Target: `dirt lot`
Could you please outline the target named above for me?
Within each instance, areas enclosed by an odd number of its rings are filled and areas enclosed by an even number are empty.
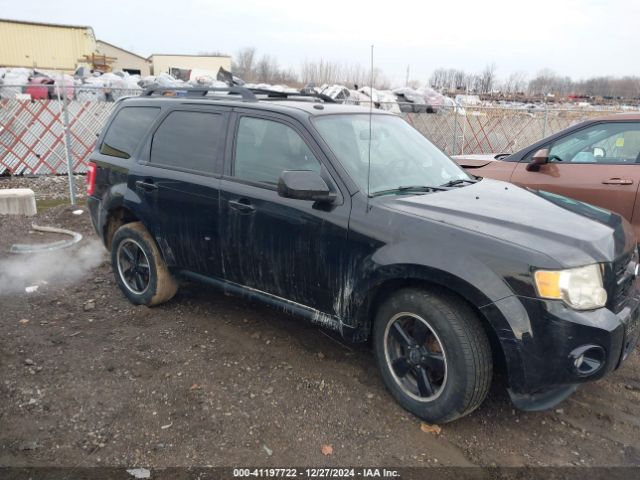
[[[640,465],[640,357],[637,353],[618,371],[606,379],[584,387],[553,411],[525,414],[513,409],[504,390],[504,381],[498,378],[485,404],[470,416],[442,427],[440,434],[423,432],[419,420],[402,410],[384,389],[368,347],[347,345],[307,321],[197,285],[184,285],[177,296],[166,305],[152,309],[131,306],[116,287],[105,252],[92,233],[87,212],[74,216],[69,207],[59,206],[41,212],[35,219],[0,216],[0,465],[5,466],[183,466],[312,465],[437,466]],[[44,257],[17,259],[6,251],[13,242],[43,242],[45,237],[29,232],[31,223],[72,228],[86,235],[84,241],[69,250]],[[38,285],[38,291],[26,294],[24,286]],[[331,455],[322,454],[323,445],[332,445]]]

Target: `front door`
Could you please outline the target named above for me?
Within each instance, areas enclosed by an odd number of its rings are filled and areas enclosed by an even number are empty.
[[[222,262],[225,279],[331,314],[339,314],[340,306],[335,304],[342,287],[340,257],[344,252],[347,236],[351,197],[343,193],[317,145],[303,129],[283,118],[241,114],[238,118],[229,162],[221,183],[220,219],[221,227]],[[338,198],[332,205],[321,205],[311,201],[283,198],[278,195],[276,188],[279,177],[284,170],[309,170],[319,172]]]
[[[511,178],[513,183],[556,193],[570,197],[617,212],[631,222],[640,176],[640,122],[610,122],[597,124],[571,133],[549,144],[549,162],[541,166],[539,171],[527,171],[526,167],[530,160],[531,154],[518,164]]]

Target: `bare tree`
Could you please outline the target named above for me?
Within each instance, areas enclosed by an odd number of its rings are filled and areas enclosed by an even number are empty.
[[[321,58],[319,61],[304,61],[300,70],[300,78],[303,84],[313,83],[317,85],[328,84],[342,84],[350,88],[358,87],[371,84],[373,79],[373,87],[379,89],[389,89],[392,84],[380,69],[375,68],[372,76],[371,72],[360,65],[356,63],[352,64],[344,64],[337,62],[332,62]]]
[[[453,69],[447,69],[439,68],[432,73],[429,83],[431,87],[438,90],[455,92],[456,91],[464,88],[465,78],[466,74],[463,70]]]
[[[278,81],[279,73],[279,69],[277,61],[273,56],[265,54],[261,58],[258,62],[256,66],[256,81],[264,83],[275,83]]]
[[[244,47],[238,51],[233,61],[232,66],[233,73],[244,80],[250,82],[255,81],[255,71],[256,47]]]
[[[489,94],[493,92],[495,80],[495,72],[496,68],[495,63],[487,65],[480,75],[479,78],[479,92],[485,94]]]
[[[326,83],[338,83],[343,79],[344,73],[342,66],[336,62],[331,62],[321,58],[319,61],[304,61],[301,67],[301,74],[300,76],[303,83],[314,83],[319,85]]]
[[[527,85],[526,73],[521,71],[517,71],[510,74],[502,84],[501,89],[502,92],[510,94],[516,94],[525,92]]]

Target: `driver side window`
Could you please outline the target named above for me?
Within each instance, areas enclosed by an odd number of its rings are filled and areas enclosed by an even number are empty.
[[[566,163],[590,163],[613,164],[627,164],[640,163],[640,122],[613,122],[611,123],[599,124],[577,131],[554,142],[549,148],[549,162]]]

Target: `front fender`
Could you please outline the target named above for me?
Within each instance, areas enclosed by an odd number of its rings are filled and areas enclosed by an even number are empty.
[[[517,298],[510,284],[504,277],[502,272],[496,272],[484,261],[478,258],[461,256],[457,259],[448,258],[442,255],[432,255],[432,265],[409,263],[394,263],[409,251],[405,248],[395,248],[393,252],[383,249],[375,253],[369,263],[371,267],[368,273],[354,283],[352,295],[343,319],[347,331],[351,332],[356,340],[367,339],[370,333],[373,319],[372,302],[386,294],[385,289],[392,289],[399,285],[424,283],[439,286],[455,293],[472,305],[480,314],[496,338],[505,357],[510,384],[517,385],[524,379],[524,370],[517,346],[521,340],[523,333],[532,331],[529,317],[520,304],[509,300]]]

